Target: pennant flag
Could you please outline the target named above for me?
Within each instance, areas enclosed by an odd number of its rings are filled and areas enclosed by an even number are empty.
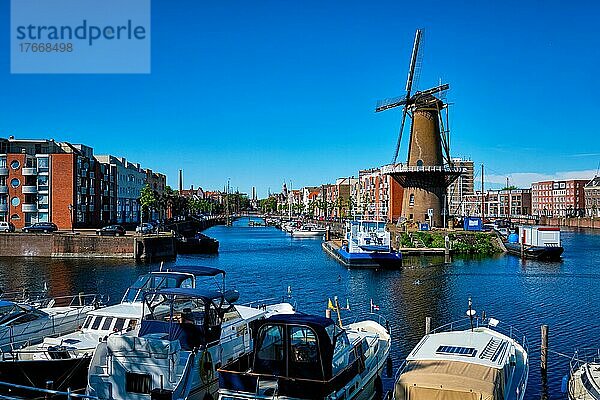
[[[371,298],[370,303],[371,312],[376,311],[380,311],[380,307],[374,303],[372,299]]]
[[[334,307],[332,302],[330,298],[328,300],[328,309],[335,310],[335,307]]]

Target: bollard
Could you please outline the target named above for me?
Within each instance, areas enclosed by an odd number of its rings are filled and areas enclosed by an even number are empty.
[[[326,319],[327,318],[331,319],[331,309],[327,308],[325,312]]]
[[[548,325],[541,325],[541,352],[540,356],[541,362],[541,371],[543,376],[546,375],[547,369],[548,347]]]
[[[427,316],[425,322],[425,334],[428,335],[430,333],[431,329],[431,317]]]
[[[331,226],[327,225],[325,235],[325,241],[330,241],[330,227]]]

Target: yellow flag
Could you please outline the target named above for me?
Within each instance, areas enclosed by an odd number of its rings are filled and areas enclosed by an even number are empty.
[[[332,302],[330,298],[328,300],[328,309],[336,310],[335,309],[335,307],[334,307]]]

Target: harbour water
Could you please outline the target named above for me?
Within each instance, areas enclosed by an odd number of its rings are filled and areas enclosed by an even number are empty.
[[[380,313],[391,322],[393,333],[392,356],[395,368],[424,334],[425,316],[431,316],[433,327],[466,317],[467,299],[471,295],[475,310],[516,326],[528,336],[531,361],[529,382],[526,399],[564,398],[560,390],[562,377],[568,372],[569,359],[555,352],[571,355],[577,347],[600,348],[600,271],[597,266],[600,255],[600,234],[589,231],[569,231],[562,233],[565,250],[562,262],[523,261],[513,256],[481,259],[456,259],[450,264],[444,264],[442,259],[422,258],[406,259],[403,268],[396,270],[348,270],[326,255],[321,249],[320,239],[295,239],[272,227],[248,227],[248,219],[240,219],[232,227],[216,226],[204,232],[220,241],[220,254],[212,256],[179,256],[176,264],[201,264],[227,270],[229,284],[239,290],[241,303],[263,299],[282,299],[289,285],[300,311],[324,314],[328,298],[339,297],[342,307],[348,300],[351,310],[342,312],[350,321],[353,316],[369,312],[370,299],[381,308]],[[52,259],[0,258],[0,287],[5,291],[27,288],[40,291],[46,282],[52,295],[72,294],[82,291],[109,294],[113,303],[119,301],[124,291],[140,273],[159,268],[159,264],[138,264],[126,261]],[[540,327],[543,323],[550,326],[549,346],[551,350],[547,385],[542,383],[539,366]]]

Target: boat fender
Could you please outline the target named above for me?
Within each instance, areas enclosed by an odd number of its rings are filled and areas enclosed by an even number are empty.
[[[566,394],[568,389],[569,375],[564,375],[562,379],[561,386],[561,391],[564,395],[565,392]]]
[[[206,384],[213,380],[214,374],[211,355],[209,351],[205,350],[202,355],[200,362],[199,368],[200,372],[199,372],[202,383]]]

